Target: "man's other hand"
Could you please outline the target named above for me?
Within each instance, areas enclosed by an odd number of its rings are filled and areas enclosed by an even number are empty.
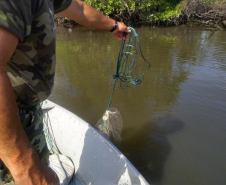
[[[117,26],[116,30],[113,31],[112,34],[113,35],[119,40],[123,40],[129,37],[131,30],[129,30],[127,26],[122,22],[118,22],[118,28]],[[128,33],[126,36],[126,38],[123,36],[124,32]]]
[[[38,168],[37,165],[35,169],[28,170],[31,172],[23,175],[14,179],[15,181],[15,185],[58,185],[56,180],[55,175],[51,168],[50,168],[46,166],[41,164],[40,168],[39,166]]]

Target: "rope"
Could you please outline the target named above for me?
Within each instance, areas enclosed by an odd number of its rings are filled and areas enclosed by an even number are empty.
[[[140,45],[139,41],[138,36],[134,28],[130,27],[127,28],[131,31],[127,44],[125,39],[124,41],[123,39],[122,43],[118,58],[116,73],[113,77],[115,81],[110,99],[107,110],[109,110],[113,96],[114,90],[115,90],[116,82],[119,81],[120,87],[125,90],[131,87],[134,87],[138,85],[144,80],[144,76],[150,67],[150,63],[146,61],[146,60],[143,55]],[[137,57],[138,51],[140,51],[140,53],[143,59],[147,65],[148,65],[146,69],[142,74],[137,76],[133,74],[134,70],[136,69],[138,64]],[[124,37],[126,37],[127,33],[124,33]],[[134,38],[135,40],[135,45],[134,42]]]
[[[47,120],[43,121],[44,126],[45,124],[44,133],[46,137],[46,140],[50,148],[50,151],[55,154],[56,154],[58,161],[65,176],[66,177],[68,176],[65,169],[64,168],[61,161],[60,162],[59,153],[60,153],[58,149],[54,138],[51,133],[52,131],[51,122],[49,118],[48,111],[46,114],[46,119]],[[42,108],[42,104],[41,102],[41,106]],[[49,130],[51,127],[51,131]]]

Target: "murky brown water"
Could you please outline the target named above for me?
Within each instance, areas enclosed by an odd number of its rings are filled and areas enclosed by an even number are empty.
[[[111,105],[119,109],[123,118],[124,126],[122,136],[123,142],[120,148],[148,181],[154,184],[173,185],[226,185],[226,32],[209,30],[205,28],[179,26],[171,28],[141,28],[137,30],[144,55],[152,65],[140,86],[126,90],[122,90],[117,85]],[[117,57],[121,44],[108,33],[88,30],[83,28],[74,28],[70,34],[67,29],[58,30],[57,49],[57,67],[55,87],[50,99],[78,115],[93,125],[100,119],[107,107],[114,81],[112,77],[116,70]]]

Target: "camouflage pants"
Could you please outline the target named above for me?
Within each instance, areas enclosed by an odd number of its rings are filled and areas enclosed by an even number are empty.
[[[47,147],[47,145],[45,137],[43,130],[43,114],[42,109],[41,109],[39,104],[38,104],[28,111],[20,110],[19,111],[20,116],[22,125],[30,141],[38,155],[43,164],[48,165],[48,160],[50,152],[49,151]],[[12,176],[9,171],[0,160],[0,185],[2,184],[7,185],[14,185],[14,182]]]

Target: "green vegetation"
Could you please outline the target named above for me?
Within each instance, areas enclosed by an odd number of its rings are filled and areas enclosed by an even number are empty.
[[[82,0],[89,4],[97,10],[105,15],[115,19],[119,21],[122,21],[129,25],[134,27],[144,25],[159,25],[166,26],[177,25],[188,22],[197,22],[202,24],[216,27],[220,28],[224,24],[226,28],[226,0]],[[70,20],[62,19],[57,18],[56,22],[60,24],[62,23],[71,24]]]
[[[109,15],[118,14],[122,11],[128,11],[128,13],[132,13],[141,11],[146,12],[159,12],[167,14],[172,14],[172,11],[178,9],[178,4],[183,0],[154,0],[150,1],[150,0],[124,0],[98,0],[85,0],[83,1],[89,4],[102,13],[109,16]]]
[[[85,0],[83,1],[89,4],[102,13],[110,17],[119,16],[123,19],[127,18],[128,20],[128,17],[139,16],[139,20],[147,21],[148,19],[149,21],[164,20],[169,19],[173,17],[178,17],[181,13],[181,4],[182,0],[108,0]]]

